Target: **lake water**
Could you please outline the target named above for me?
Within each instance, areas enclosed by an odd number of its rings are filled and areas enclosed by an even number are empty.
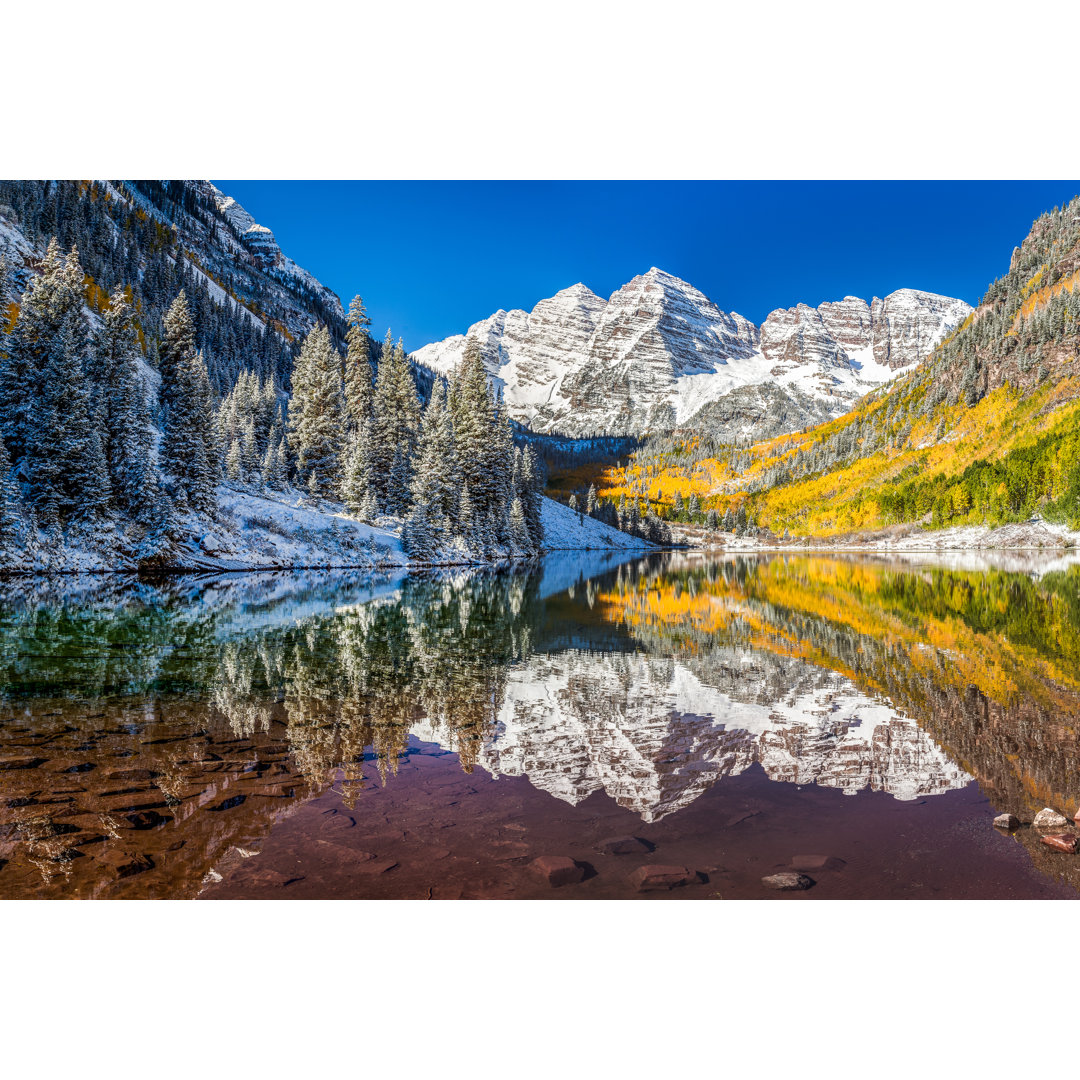
[[[135,579],[8,580],[0,588],[0,898],[551,898],[734,899],[1075,897],[1080,886],[1080,857],[1050,849],[1027,823],[1047,804],[1073,817],[1080,791],[1080,568],[1063,564],[1008,571],[818,556],[705,557],[669,553],[639,559],[576,553],[530,570],[370,580],[351,574],[290,573]],[[814,883],[806,892],[777,892],[762,885],[763,876],[802,869]],[[542,855],[570,861],[569,882],[556,887],[532,863]],[[683,868],[682,884],[649,888],[657,867]],[[1025,827],[1005,834],[990,824],[1001,811],[1018,814]]]

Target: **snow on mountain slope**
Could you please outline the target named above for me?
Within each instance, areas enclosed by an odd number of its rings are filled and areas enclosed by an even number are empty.
[[[339,298],[316,278],[283,253],[272,231],[259,223],[232,197],[226,195],[208,181],[198,182],[205,185],[218,209],[239,233],[241,241],[257,266],[264,271],[273,271],[276,278],[284,283],[318,295],[334,312],[344,318],[344,311]]]
[[[654,267],[617,290],[606,303],[581,283],[560,292],[529,311],[500,311],[469,328],[468,332],[425,346],[413,354],[416,360],[445,374],[454,368],[470,339],[480,345],[490,377],[502,390],[512,416],[535,430],[569,435],[634,434],[687,424],[705,407],[742,388],[768,384],[797,399],[803,394],[827,404],[830,415],[838,415],[855,399],[917,363],[972,310],[962,301],[905,288],[869,303],[853,296],[814,308],[803,305],[770,313],[760,329],[737,313],[726,313],[691,285]]]
[[[544,532],[544,549],[548,551],[559,550],[647,549],[652,547],[647,541],[612,528],[605,524],[586,515],[582,515],[551,499],[542,498],[541,515]]]

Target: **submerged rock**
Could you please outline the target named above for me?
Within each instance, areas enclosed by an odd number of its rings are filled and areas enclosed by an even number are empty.
[[[1041,837],[1042,843],[1057,850],[1072,854],[1076,852],[1080,837],[1074,834],[1068,833],[1060,833],[1056,834],[1046,834]]]
[[[846,865],[845,860],[835,857],[820,855],[794,855],[791,860],[791,866],[797,871],[842,870]]]
[[[600,853],[608,855],[639,854],[647,854],[653,850],[653,845],[634,836],[624,836],[605,839],[599,843],[597,849]]]
[[[1015,815],[1008,813],[997,815],[992,822],[995,827],[1008,830],[1012,830],[1020,827],[1020,821]]]
[[[810,877],[801,873],[785,872],[766,876],[761,879],[762,885],[768,888],[781,891],[798,891],[810,889],[815,883]]]
[[[530,870],[536,875],[545,880],[552,887],[558,887],[579,882],[584,878],[584,869],[568,857],[545,855],[534,859],[529,865]]]
[[[630,881],[634,884],[638,891],[646,891],[654,889],[669,889],[693,883],[699,880],[698,875],[694,871],[682,866],[664,865],[640,866],[630,876]]]
[[[1046,807],[1037,814],[1033,820],[1033,826],[1038,829],[1058,829],[1068,825],[1068,819],[1062,814],[1052,808]]]

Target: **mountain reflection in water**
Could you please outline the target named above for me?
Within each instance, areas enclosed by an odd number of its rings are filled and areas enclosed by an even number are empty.
[[[678,813],[722,781],[758,765],[771,780],[919,800],[977,782],[996,808],[1026,815],[1046,805],[1075,812],[1080,760],[1080,569],[1035,574],[958,570],[851,559],[790,556],[709,560],[668,554],[620,564],[614,556],[552,560],[530,572],[493,572],[374,580],[346,574],[266,574],[139,581],[118,579],[8,581],[0,594],[0,896],[193,896],[218,875],[222,859],[243,857],[291,811],[332,787],[347,810],[359,808],[372,761],[386,785],[419,739],[454,753],[464,771],[519,778],[573,806],[599,791],[647,823]],[[1027,832],[1019,836],[1037,866],[1072,881],[1074,873]]]

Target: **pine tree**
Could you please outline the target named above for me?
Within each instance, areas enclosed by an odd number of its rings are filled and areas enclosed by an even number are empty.
[[[510,540],[517,552],[528,552],[533,549],[526,525],[524,511],[520,500],[516,495],[512,500],[509,518]]]
[[[373,480],[373,467],[371,437],[372,423],[370,419],[361,422],[356,433],[346,463],[342,497],[347,509],[363,521],[370,522],[378,510],[370,508],[374,499]],[[368,507],[366,516],[361,512],[364,507]]]
[[[428,405],[424,412],[419,436],[411,486],[413,507],[422,507],[426,518],[437,536],[443,535],[448,527],[452,512],[455,486],[453,434],[443,384],[437,383],[433,388]]]
[[[182,289],[171,305],[164,319],[164,334],[159,353],[159,365],[162,378],[161,403],[163,410],[167,411],[173,399],[178,382],[180,366],[196,355],[195,330],[185,291]]]
[[[367,329],[370,325],[370,320],[366,314],[361,297],[357,295],[350,304],[347,318],[348,326],[345,339],[347,347],[344,372],[344,395],[350,435],[355,438],[361,426],[368,423],[371,419],[373,402],[373,385],[371,361],[371,339]]]
[[[202,513],[211,513],[216,505],[217,458],[210,456],[214,437],[213,408],[209,379],[205,363],[200,354],[181,356],[170,375],[171,390],[162,441],[162,470],[167,478],[167,485],[176,503]]]
[[[382,511],[391,514],[404,514],[408,510],[412,459],[419,427],[420,409],[415,383],[401,341],[394,348],[388,331],[377,373],[374,394],[370,455],[372,464],[371,480]]]
[[[239,439],[233,439],[225,462],[225,473],[228,480],[234,483],[239,483],[243,478],[243,455]]]
[[[23,538],[25,524],[21,499],[18,486],[11,477],[11,464],[4,442],[0,438],[0,547],[10,547],[20,542]]]
[[[130,308],[123,289],[119,285],[112,295],[94,342],[92,372],[99,401],[99,412],[103,417],[103,445],[114,501],[122,512],[132,517],[156,487],[152,458],[152,441],[146,397],[138,365],[138,345]]]
[[[342,452],[344,447],[343,426],[345,407],[341,381],[341,361],[325,325],[319,323],[306,337],[295,365],[293,375],[293,393],[289,410],[288,429],[295,454],[298,481],[316,498],[335,498],[340,496],[343,478]]]
[[[75,247],[61,264],[55,244],[50,244],[42,274],[33,280],[20,312],[12,349],[17,359],[16,368],[23,368],[28,376],[28,407],[21,412],[23,463],[31,503],[51,528],[65,518],[95,518],[106,509],[110,497],[108,473],[95,420],[90,382],[87,375],[89,329],[83,310],[84,276]]]
[[[518,481],[516,493],[522,505],[527,529],[530,538],[532,550],[537,553],[541,550],[544,537],[541,508],[544,483],[544,466],[531,447],[527,446],[521,451]]]

